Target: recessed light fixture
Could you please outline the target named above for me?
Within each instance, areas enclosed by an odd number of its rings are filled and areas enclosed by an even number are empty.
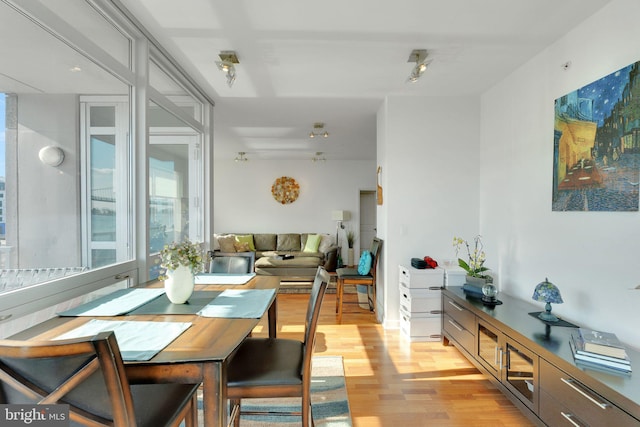
[[[82,68],[78,66],[73,66],[69,68],[69,71],[74,72],[81,72],[82,70]]]
[[[321,122],[315,122],[312,130],[309,134],[309,138],[314,138],[317,136],[321,136],[325,138],[328,138],[329,134],[324,128],[325,124]]]

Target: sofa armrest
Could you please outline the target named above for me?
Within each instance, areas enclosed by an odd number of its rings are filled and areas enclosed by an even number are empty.
[[[337,256],[338,246],[333,245],[327,250],[324,255],[324,262],[323,266],[327,272],[332,272],[336,271],[337,266]]]

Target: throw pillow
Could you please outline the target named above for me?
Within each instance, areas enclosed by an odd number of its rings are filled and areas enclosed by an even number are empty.
[[[310,234],[307,238],[305,246],[303,250],[303,252],[309,252],[314,253],[318,252],[318,250],[321,240],[321,236],[319,235]]]
[[[254,235],[254,245],[257,251],[276,251],[276,234],[269,234],[259,233]]]
[[[249,243],[245,242],[240,242],[236,241],[234,244],[235,253],[236,252],[249,252],[250,250]]]
[[[300,251],[302,246],[301,247],[301,243],[300,234],[294,233],[287,234],[278,234],[277,239],[277,244],[276,251]]]
[[[220,251],[223,252],[227,253],[232,252],[236,252],[234,244],[236,243],[235,236],[233,235],[229,235],[225,236],[222,236],[218,238],[218,242],[220,246]]]
[[[326,253],[329,249],[330,247],[334,245],[333,238],[334,237],[328,234],[322,234],[321,237],[321,241],[319,246],[318,249],[319,252]]]
[[[255,252],[256,250],[254,243],[253,235],[249,234],[250,235],[236,235],[236,241],[242,243],[247,243],[248,245],[249,251],[251,251]]]
[[[358,267],[358,274],[361,275],[368,275],[371,269],[372,265],[372,255],[370,251],[363,251],[362,255],[361,255]]]
[[[220,251],[220,245],[218,240],[219,238],[225,236],[221,234],[214,234],[213,237],[212,243],[213,245],[212,250],[216,251]]]

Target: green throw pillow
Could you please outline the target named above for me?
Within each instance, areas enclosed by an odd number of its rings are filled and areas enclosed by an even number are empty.
[[[253,235],[249,234],[251,235],[236,235],[236,241],[240,243],[247,243],[250,251],[254,252],[256,251],[253,239]]]
[[[307,238],[305,246],[303,250],[303,252],[309,252],[313,253],[318,252],[318,250],[322,237],[321,235],[308,235]]]

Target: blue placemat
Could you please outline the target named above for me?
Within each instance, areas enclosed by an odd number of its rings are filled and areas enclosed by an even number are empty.
[[[165,314],[170,315],[191,314],[195,314],[208,304],[215,298],[220,295],[223,291],[194,291],[192,295],[185,304],[175,304],[171,302],[165,294],[147,303],[132,311],[127,313],[127,315],[142,315]]]
[[[123,360],[130,361],[144,361],[152,358],[190,327],[192,323],[184,322],[127,321],[116,321],[92,319],[86,323],[60,336],[55,339],[67,339],[83,337],[91,337],[101,332],[114,331]]]
[[[164,289],[160,288],[129,288],[116,291],[92,301],[86,303],[72,309],[57,314],[60,316],[118,316],[129,312],[155,299],[164,294]]]
[[[232,289],[224,291],[211,302],[202,309],[198,314],[204,317],[239,318],[261,318],[264,314],[275,296],[275,289],[250,289],[246,290]]]

